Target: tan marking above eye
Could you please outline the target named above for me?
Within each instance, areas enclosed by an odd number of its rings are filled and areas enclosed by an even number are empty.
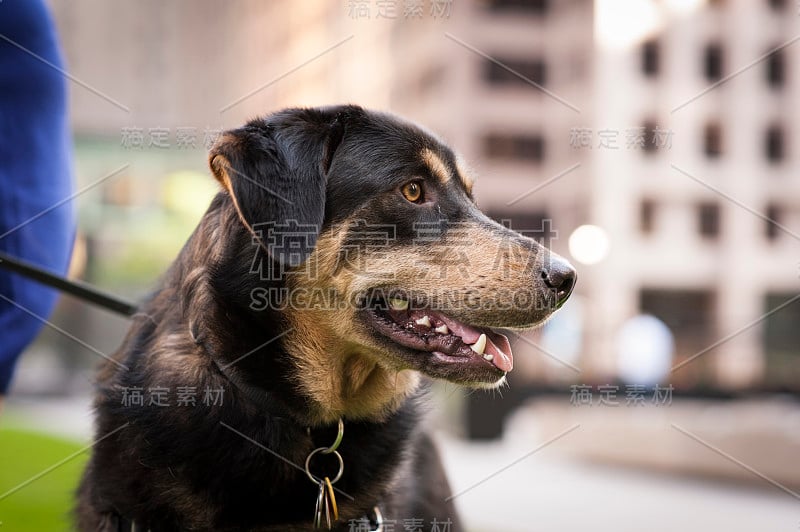
[[[466,190],[468,194],[472,194],[473,185],[474,183],[474,172],[466,163],[461,156],[456,156],[456,168],[458,175]]]
[[[451,179],[451,173],[442,158],[430,148],[424,148],[421,152],[420,156],[432,174],[440,183],[445,184]]]
[[[401,187],[401,192],[407,201],[414,203],[418,203],[422,201],[423,197],[422,190],[422,186],[420,181],[412,181],[407,183]]]

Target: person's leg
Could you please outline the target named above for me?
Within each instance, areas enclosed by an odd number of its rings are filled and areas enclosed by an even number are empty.
[[[74,220],[71,201],[52,208],[70,196],[72,189],[72,145],[67,112],[66,80],[59,70],[64,67],[54,25],[43,0],[0,2],[0,154],[0,250],[59,273],[66,272],[74,234]],[[57,296],[55,291],[0,268],[0,397],[7,391],[17,357],[40,330],[42,323],[30,314],[46,318],[52,310]]]

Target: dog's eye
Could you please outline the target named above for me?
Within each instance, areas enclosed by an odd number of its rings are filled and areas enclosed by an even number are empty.
[[[423,200],[422,187],[420,181],[412,181],[402,186],[401,191],[406,200],[413,203],[421,203]]]

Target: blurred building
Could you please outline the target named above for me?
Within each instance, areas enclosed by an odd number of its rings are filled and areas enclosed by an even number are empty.
[[[593,155],[591,219],[611,234],[613,250],[606,261],[587,269],[597,329],[609,332],[592,354],[604,374],[614,367],[613,331],[637,311],[653,314],[665,321],[676,335],[676,363],[698,357],[668,376],[671,382],[692,387],[744,388],[749,387],[796,388],[800,371],[798,321],[800,305],[791,303],[781,310],[768,314],[799,294],[797,251],[800,238],[800,205],[796,175],[800,138],[792,129],[800,110],[793,97],[798,91],[800,48],[791,44],[797,40],[796,7],[791,2],[736,0],[705,2],[643,2],[622,14],[615,2],[601,0],[596,3],[598,20],[594,97],[597,129],[642,127],[646,144],[634,154],[621,141],[619,150],[595,149]]]
[[[789,46],[764,56],[796,36],[788,2],[638,2],[621,11],[615,2],[484,1],[460,4],[446,35],[408,24],[397,27],[400,42],[414,44],[398,48],[400,70],[417,82],[395,85],[394,107],[444,133],[479,170],[478,198],[483,208],[521,230],[542,231],[542,220],[553,219],[552,248],[567,255],[567,237],[579,224],[594,223],[611,236],[611,253],[596,265],[581,265],[578,294],[585,296],[581,379],[601,381],[617,379],[620,329],[631,318],[640,313],[655,315],[669,326],[675,336],[674,372],[665,379],[681,388],[796,388],[800,334],[792,327],[800,313],[792,298],[798,295],[797,247],[800,204],[792,199],[799,182],[790,176],[793,158],[800,145],[788,128],[800,112],[790,99],[798,79],[790,70],[798,53]],[[542,348],[517,341],[519,371],[539,378],[550,365],[545,357],[529,356]],[[574,378],[568,367],[557,374]]]
[[[800,152],[800,136],[791,130],[800,117],[800,107],[791,100],[800,80],[793,68],[800,53],[792,44],[756,63],[763,54],[795,37],[793,3],[774,1],[645,0],[620,6],[612,0],[508,0],[293,2],[146,1],[112,4],[98,0],[53,3],[71,73],[78,80],[71,90],[82,180],[90,180],[130,158],[136,162],[104,186],[104,196],[84,198],[96,224],[83,227],[100,254],[125,248],[139,226],[142,205],[160,209],[164,174],[182,169],[205,174],[205,142],[212,133],[281,107],[349,102],[396,111],[438,132],[462,153],[479,176],[475,191],[482,209],[570,257],[568,238],[579,225],[594,224],[610,235],[610,253],[597,264],[579,266],[580,344],[567,365],[552,361],[563,353],[544,356],[538,335],[516,341],[516,377],[535,382],[605,382],[617,379],[618,333],[627,320],[641,312],[656,315],[670,327],[676,338],[675,364],[700,355],[664,379],[682,388],[797,388],[800,305],[790,304],[762,320],[763,315],[797,296],[800,183],[791,173]],[[180,128],[197,132],[193,149],[160,149],[152,145],[151,130],[165,130],[174,144]],[[133,153],[125,151],[125,128],[141,129],[145,145]],[[178,238],[152,263],[160,270],[183,241]],[[136,222],[109,232],[107,220],[132,215]],[[167,221],[158,217],[143,236],[149,242]],[[100,270],[129,270],[109,261]],[[139,280],[155,278],[150,269]]]
[[[180,0],[166,3],[153,0],[116,4],[95,0],[77,0],[52,3],[71,71],[83,86],[72,86],[73,123],[79,135],[94,134],[118,136],[122,128],[133,126],[148,128],[209,127],[234,127],[252,117],[280,107],[331,103],[341,101],[368,102],[375,107],[388,107],[392,78],[390,64],[386,61],[391,35],[385,31],[391,20],[354,26],[345,4],[315,0],[302,2],[262,2],[254,0],[221,3],[211,0]]]

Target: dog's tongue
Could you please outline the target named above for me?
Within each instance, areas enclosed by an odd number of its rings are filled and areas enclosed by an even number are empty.
[[[510,372],[513,367],[513,356],[509,341],[506,336],[487,329],[481,329],[469,326],[450,318],[445,315],[436,316],[446,324],[452,334],[459,336],[466,344],[473,344],[477,341],[481,334],[486,334],[487,340],[484,353],[493,355],[492,363],[499,369],[506,372]]]

